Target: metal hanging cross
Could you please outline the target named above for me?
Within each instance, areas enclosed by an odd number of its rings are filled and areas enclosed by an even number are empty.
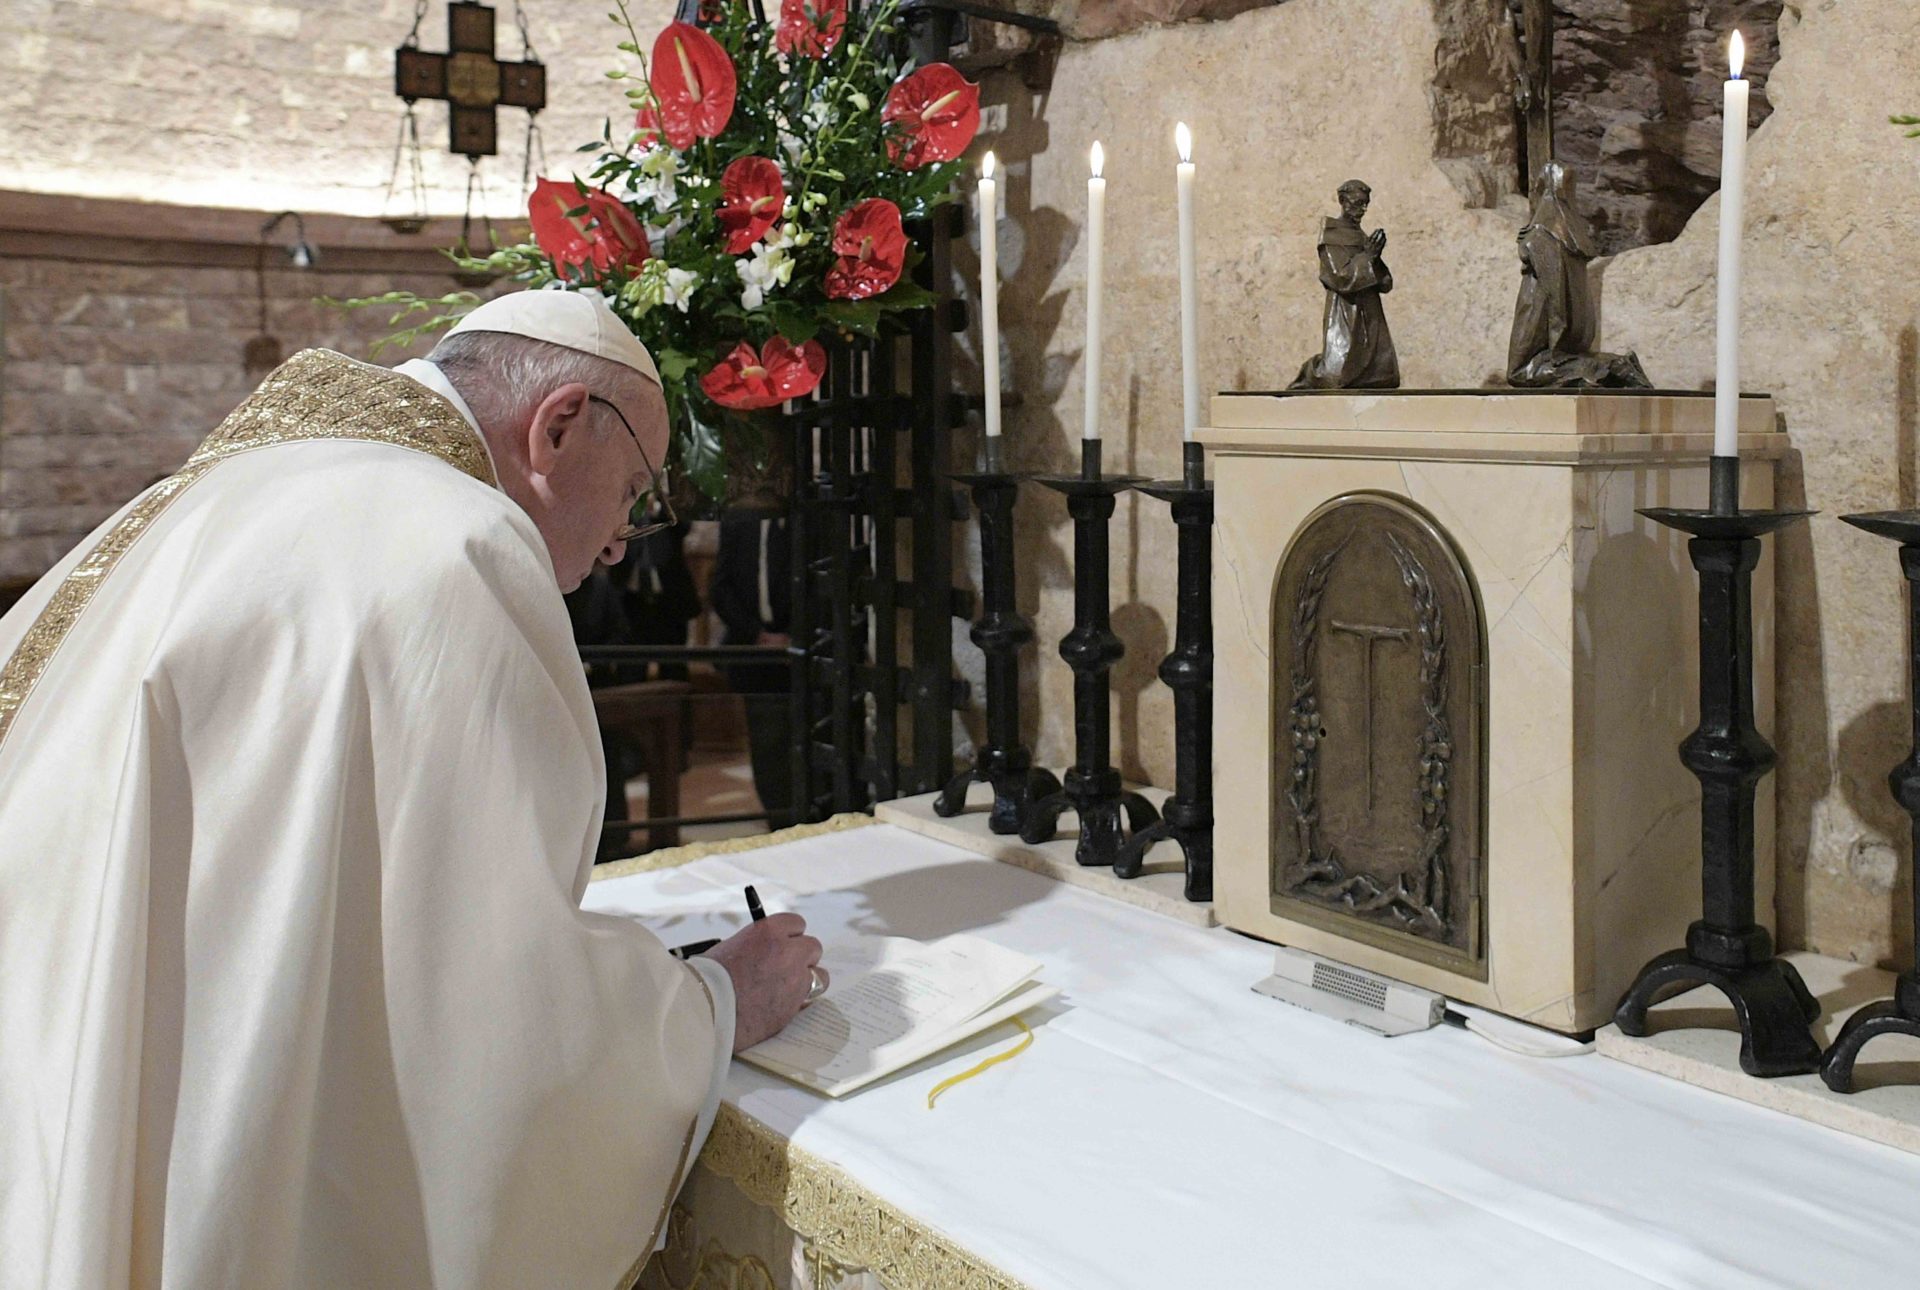
[[[419,99],[445,100],[450,106],[450,149],[473,159],[497,154],[496,107],[519,107],[535,114],[545,106],[545,69],[528,48],[526,62],[502,62],[495,57],[494,9],[486,5],[457,0],[449,4],[449,52],[435,53],[419,50],[419,25],[427,6],[420,0],[416,7],[414,28],[396,52],[395,92],[410,104]]]

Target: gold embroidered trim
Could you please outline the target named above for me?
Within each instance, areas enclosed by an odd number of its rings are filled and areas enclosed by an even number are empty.
[[[180,471],[153,487],[68,574],[0,671],[0,747],[19,712],[58,650],[113,568],[172,502],[219,461],[240,452],[290,442],[329,439],[349,439],[392,444],[432,455],[491,487],[496,482],[484,443],[449,402],[408,377],[327,350],[302,350],[274,371],[199,447]]]
[[[745,852],[870,825],[876,822],[872,816],[861,813],[841,813],[819,823],[796,825],[776,832],[697,843],[650,852],[623,860],[594,866],[589,880],[594,882],[679,867],[710,856]]]
[[[350,439],[389,444],[427,453],[492,487],[497,483],[485,444],[451,403],[407,376],[326,350],[312,349],[300,351],[274,371],[196,450],[188,465],[216,460],[253,449],[316,439]]]
[[[212,462],[188,467],[154,486],[69,572],[0,671],[0,746],[4,744],[15,718],[74,625],[123,555],[180,494],[209,470]]]
[[[769,1128],[724,1102],[697,1166],[733,1182],[748,1199],[779,1214],[787,1227],[838,1264],[866,1269],[888,1286],[916,1290],[1026,1290],[1021,1284],[970,1253],[940,1231],[901,1210],[825,1160],[794,1146]]]
[[[675,1205],[672,1212],[667,1243],[659,1257],[649,1265],[653,1274],[646,1283],[664,1290],[776,1290],[776,1284],[766,1263],[755,1255],[734,1255],[726,1251],[717,1239],[709,1239],[696,1256],[691,1214],[684,1206]],[[814,1290],[826,1290],[827,1283],[819,1277],[820,1269],[815,1268]]]

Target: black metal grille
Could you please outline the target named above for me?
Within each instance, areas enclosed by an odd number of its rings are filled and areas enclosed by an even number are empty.
[[[820,395],[791,415],[795,489],[789,530],[792,549],[791,702],[802,734],[793,748],[793,780],[801,818],[816,819],[900,796],[932,791],[952,773],[953,711],[966,702],[966,688],[953,675],[951,618],[972,616],[971,600],[952,586],[953,522],[966,516],[949,482],[952,432],[959,405],[951,390],[950,332],[961,315],[947,296],[950,245],[960,214],[951,206],[911,230],[925,254],[915,276],[942,301],[869,339],[842,340],[830,346],[829,376]]]

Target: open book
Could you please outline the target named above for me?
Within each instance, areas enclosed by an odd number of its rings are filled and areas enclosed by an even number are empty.
[[[744,1061],[836,1098],[852,1092],[1009,1018],[1057,994],[1057,989],[1034,981],[1040,962],[976,937],[954,935],[929,944],[890,936],[863,943],[863,969],[843,976],[844,968],[834,973],[829,993],[801,1013],[779,1034],[739,1054]]]

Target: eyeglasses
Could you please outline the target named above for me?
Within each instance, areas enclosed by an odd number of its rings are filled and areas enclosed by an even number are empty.
[[[650,479],[648,491],[641,497],[640,503],[652,498],[658,499],[664,517],[660,520],[636,525],[630,524],[623,526],[614,533],[612,540],[624,543],[674,527],[678,522],[663,477],[653,465],[627,419],[617,406],[603,397],[590,394],[589,401],[604,406],[613,411],[639,450]]]

